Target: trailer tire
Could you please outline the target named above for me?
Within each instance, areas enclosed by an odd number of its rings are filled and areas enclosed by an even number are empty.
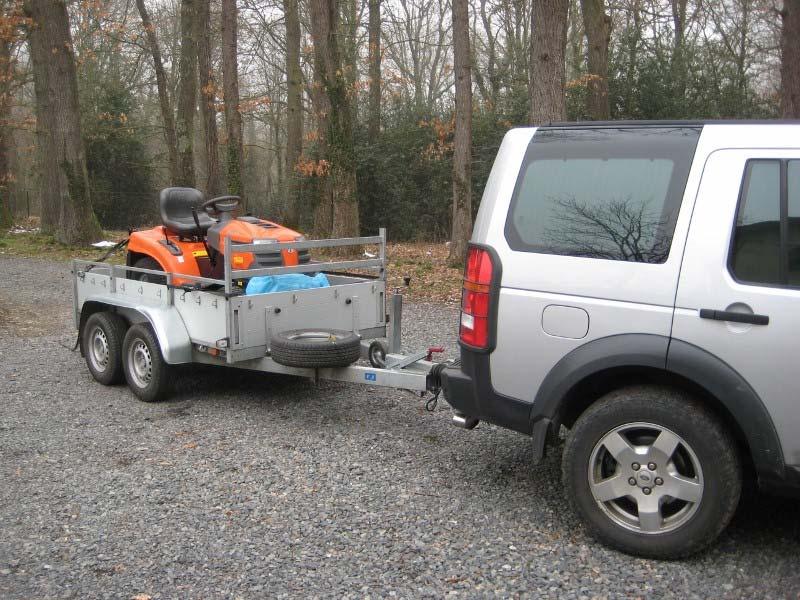
[[[164,359],[156,336],[150,323],[139,323],[132,326],[125,336],[122,347],[122,359],[126,380],[131,391],[141,400],[145,402],[155,402],[163,400],[170,391],[170,367]]]
[[[360,336],[349,331],[322,329],[301,329],[287,331],[276,334],[271,339],[271,356],[275,362],[287,366],[306,368],[341,367],[349,366],[360,358]]]
[[[120,383],[124,380],[124,375],[122,361],[122,344],[127,324],[119,315],[106,311],[92,313],[86,320],[81,331],[80,339],[81,351],[85,358],[87,365],[94,379],[104,385],[112,385]]]

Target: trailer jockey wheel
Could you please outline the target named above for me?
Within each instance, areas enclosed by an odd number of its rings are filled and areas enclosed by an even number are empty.
[[[371,365],[376,368],[385,368],[386,364],[386,356],[388,353],[388,344],[383,340],[376,339],[371,342],[368,349],[368,358]]]
[[[306,368],[345,367],[360,359],[360,336],[352,332],[347,331],[323,329],[301,329],[286,331],[273,335],[271,339],[271,357],[275,362],[286,366]]]

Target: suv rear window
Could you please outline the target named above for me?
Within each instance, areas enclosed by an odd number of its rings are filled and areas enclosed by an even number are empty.
[[[515,189],[505,229],[507,241],[513,250],[591,258],[661,264],[667,259],[677,216],[701,127],[640,127],[634,128],[540,128],[529,145]]]

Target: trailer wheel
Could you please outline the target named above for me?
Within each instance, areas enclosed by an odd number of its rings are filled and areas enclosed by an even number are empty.
[[[157,338],[150,324],[140,323],[131,327],[125,336],[123,344],[123,365],[126,379],[129,387],[138,398],[145,402],[156,402],[164,399],[170,390],[170,368],[163,358]]]
[[[274,361],[285,366],[314,368],[329,367],[343,367],[348,366],[360,358],[360,336],[347,331],[320,329],[302,329],[282,332],[275,335],[271,338],[271,355]]]
[[[125,333],[126,326],[125,322],[119,315],[106,311],[90,314],[83,327],[80,339],[82,353],[85,358],[88,368],[95,380],[104,385],[110,385],[121,383],[124,378],[122,362],[122,343]]]

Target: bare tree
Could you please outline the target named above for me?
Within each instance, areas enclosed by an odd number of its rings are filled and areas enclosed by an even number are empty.
[[[452,264],[462,264],[466,257],[467,246],[471,232],[472,223],[471,202],[471,152],[472,102],[471,62],[469,31],[468,0],[452,0],[455,89],[455,121],[453,167],[453,198],[451,243],[448,261]]]
[[[368,132],[370,140],[374,141],[378,136],[380,132],[381,104],[381,0],[368,0],[369,4],[369,47],[368,51],[369,61],[369,99],[368,122]]]
[[[503,29],[494,17],[499,10],[487,0],[477,0],[478,6],[472,5],[472,11],[474,22],[472,28],[474,33],[471,40],[472,62],[473,67],[472,72],[476,84],[484,103],[493,110],[497,109],[500,98],[500,92],[504,82],[507,86],[510,82],[504,81],[509,71],[508,67],[510,63],[506,65],[501,65],[501,53],[504,41],[508,44],[511,40],[502,40]]]
[[[301,41],[301,33],[298,0],[284,0],[284,12],[286,35],[287,111],[286,140],[286,172],[288,184],[287,202],[285,219],[292,225],[298,225],[299,183],[295,168],[302,153],[303,119],[303,108],[302,104],[303,80],[300,61]]]
[[[611,200],[597,204],[590,204],[571,197],[554,201],[554,212],[544,236],[549,248],[557,253],[559,248],[569,248],[569,253],[576,256],[650,263],[658,263],[666,260],[669,250],[668,238],[662,235],[665,223],[660,215],[654,215],[645,202],[637,203],[630,197]]]
[[[213,69],[212,58],[211,37],[212,31],[210,13],[210,0],[197,0],[196,31],[195,37],[197,42],[198,60],[198,78],[200,90],[200,106],[203,119],[203,126],[205,145],[205,158],[206,174],[205,191],[208,196],[212,197],[219,196],[222,190],[220,175],[216,102],[216,86]]]
[[[608,91],[608,54],[611,30],[611,19],[604,11],[604,0],[581,0],[584,25],[588,46],[588,94],[587,103],[588,113],[594,120],[608,120],[610,115]]]
[[[227,131],[227,181],[229,194],[242,196],[243,208],[247,205],[242,179],[244,163],[242,128],[242,120],[239,103],[238,58],[237,54],[238,36],[238,15],[236,0],[222,0],[222,53],[223,83],[226,127]]]
[[[181,0],[180,21],[180,49],[178,91],[177,122],[176,132],[178,156],[178,177],[174,184],[185,186],[195,187],[194,153],[194,119],[196,108],[197,82],[197,52],[194,27],[197,9],[195,4],[196,0]]]
[[[150,53],[153,61],[156,78],[157,91],[159,99],[159,103],[164,130],[164,136],[166,145],[170,178],[171,182],[177,182],[179,178],[177,140],[174,115],[169,93],[168,84],[160,48],[154,25],[145,6],[144,0],[135,0],[145,32]]]
[[[566,116],[565,96],[564,92],[565,82],[565,58],[568,0],[538,0],[533,3],[532,20],[532,32],[530,70],[530,94],[531,102],[530,123],[535,124],[564,120]]]
[[[688,0],[671,0],[671,4],[674,33],[673,51],[671,61],[672,74],[676,98],[683,98],[686,91],[686,84],[687,72],[685,58],[685,35],[687,16],[687,8]]]
[[[13,20],[13,15],[8,14],[9,4],[4,0],[0,4],[0,60],[0,227],[7,228],[11,226],[13,221],[10,204],[10,185],[12,177],[10,166],[11,153],[14,151],[10,120],[13,103],[13,84],[15,76],[15,66],[12,57],[12,52],[18,38],[17,29]]]
[[[30,28],[30,54],[33,67],[37,128],[42,164],[42,218],[41,223],[43,231],[54,234],[59,241],[70,244],[95,240],[102,234],[92,208],[85,153],[81,130],[76,70],[66,4],[58,0],[28,0],[23,7],[32,22]]]
[[[781,14],[782,18],[781,41],[781,110],[784,118],[800,118],[800,0],[785,0]]]
[[[429,114],[434,112],[439,102],[448,94],[452,85],[448,64],[448,52],[449,46],[448,33],[451,25],[447,18],[450,13],[450,0],[405,0],[399,3],[386,3],[382,5],[383,35],[387,39],[383,46],[386,52],[387,70],[396,70],[400,84],[396,84],[404,101],[412,105],[418,113]]]
[[[346,237],[357,235],[360,229],[358,208],[351,110],[346,75],[343,68],[338,40],[339,30],[339,8],[337,0],[310,0],[312,30],[314,39],[314,63],[316,83],[319,87],[317,102],[317,114],[320,125],[321,150],[328,166],[323,185],[318,209],[315,213],[315,228],[322,236],[327,232],[335,237]]]

